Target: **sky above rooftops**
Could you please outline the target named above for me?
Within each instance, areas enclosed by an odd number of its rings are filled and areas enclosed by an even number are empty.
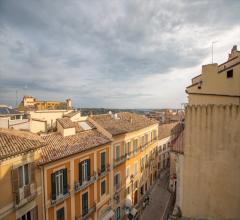
[[[16,89],[18,93],[18,101],[25,95],[30,95],[43,100],[61,100],[72,97],[73,105],[78,107],[149,108],[180,107],[186,100],[185,87],[190,84],[191,78],[201,73],[201,65],[211,63],[211,41],[217,41],[214,45],[214,61],[220,63],[225,61],[233,45],[237,44],[240,49],[240,0],[234,0],[181,0],[177,1],[157,0],[118,0],[61,1],[35,0],[1,0],[0,5],[0,103],[14,105],[16,101]]]

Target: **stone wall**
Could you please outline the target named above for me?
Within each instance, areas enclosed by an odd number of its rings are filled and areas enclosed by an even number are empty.
[[[186,118],[184,138],[184,150],[183,179],[182,189],[183,195],[180,203],[183,216],[187,217],[209,219],[239,219],[240,213],[239,205],[240,203],[240,105],[199,105],[197,106],[186,106]]]

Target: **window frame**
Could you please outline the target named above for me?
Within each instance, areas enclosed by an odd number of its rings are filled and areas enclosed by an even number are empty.
[[[118,161],[120,160],[121,156],[121,145],[120,144],[116,144],[115,147],[115,160]],[[118,158],[117,151],[118,153],[117,149],[119,149],[119,156]]]
[[[105,178],[101,180],[100,185],[100,195],[101,197],[105,195],[106,195],[106,179]],[[103,182],[105,187],[104,188],[104,194],[102,191],[102,184]]]

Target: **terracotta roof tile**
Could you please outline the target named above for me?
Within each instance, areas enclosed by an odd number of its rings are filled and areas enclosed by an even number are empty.
[[[94,120],[92,121],[94,121],[101,126],[111,134],[113,135],[117,135],[126,133],[131,132],[145,128],[154,124],[158,124],[157,120],[150,119],[142,115],[137,114],[128,112],[119,112],[121,113],[117,113],[117,117],[115,119],[115,115],[106,114],[89,116]]]
[[[63,128],[73,128],[77,125],[75,123],[70,120],[71,119],[67,117],[65,118],[61,118],[57,119],[57,122],[59,122]]]
[[[159,125],[159,130],[158,128],[159,134],[159,139],[161,139],[171,136],[172,129],[179,123],[175,122],[173,123],[171,123]]]
[[[47,143],[47,147],[46,145],[42,150],[42,158],[39,163],[40,165],[48,163],[68,156],[88,150],[101,145],[106,144],[110,142],[110,139],[100,133],[95,129],[94,130],[90,130],[81,132],[71,136],[67,136],[65,137],[63,136],[59,133],[55,133],[47,135],[42,137]]]
[[[80,112],[78,111],[72,111],[64,115],[64,117],[69,117],[70,118],[78,114],[80,114]]]
[[[13,156],[30,151],[36,149],[45,145],[45,143],[43,139],[39,136],[35,134],[28,132],[10,129],[2,129],[1,127],[0,132],[0,159],[2,159]]]

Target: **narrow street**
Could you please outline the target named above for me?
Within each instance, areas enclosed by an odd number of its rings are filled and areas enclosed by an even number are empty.
[[[143,214],[140,219],[143,220],[162,220],[162,215],[163,217],[165,210],[166,212],[167,205],[171,194],[170,193],[167,189],[168,185],[168,179],[167,175],[164,175],[160,180],[160,184],[156,183],[154,187],[151,192],[150,197],[150,203],[146,208],[143,213]]]

